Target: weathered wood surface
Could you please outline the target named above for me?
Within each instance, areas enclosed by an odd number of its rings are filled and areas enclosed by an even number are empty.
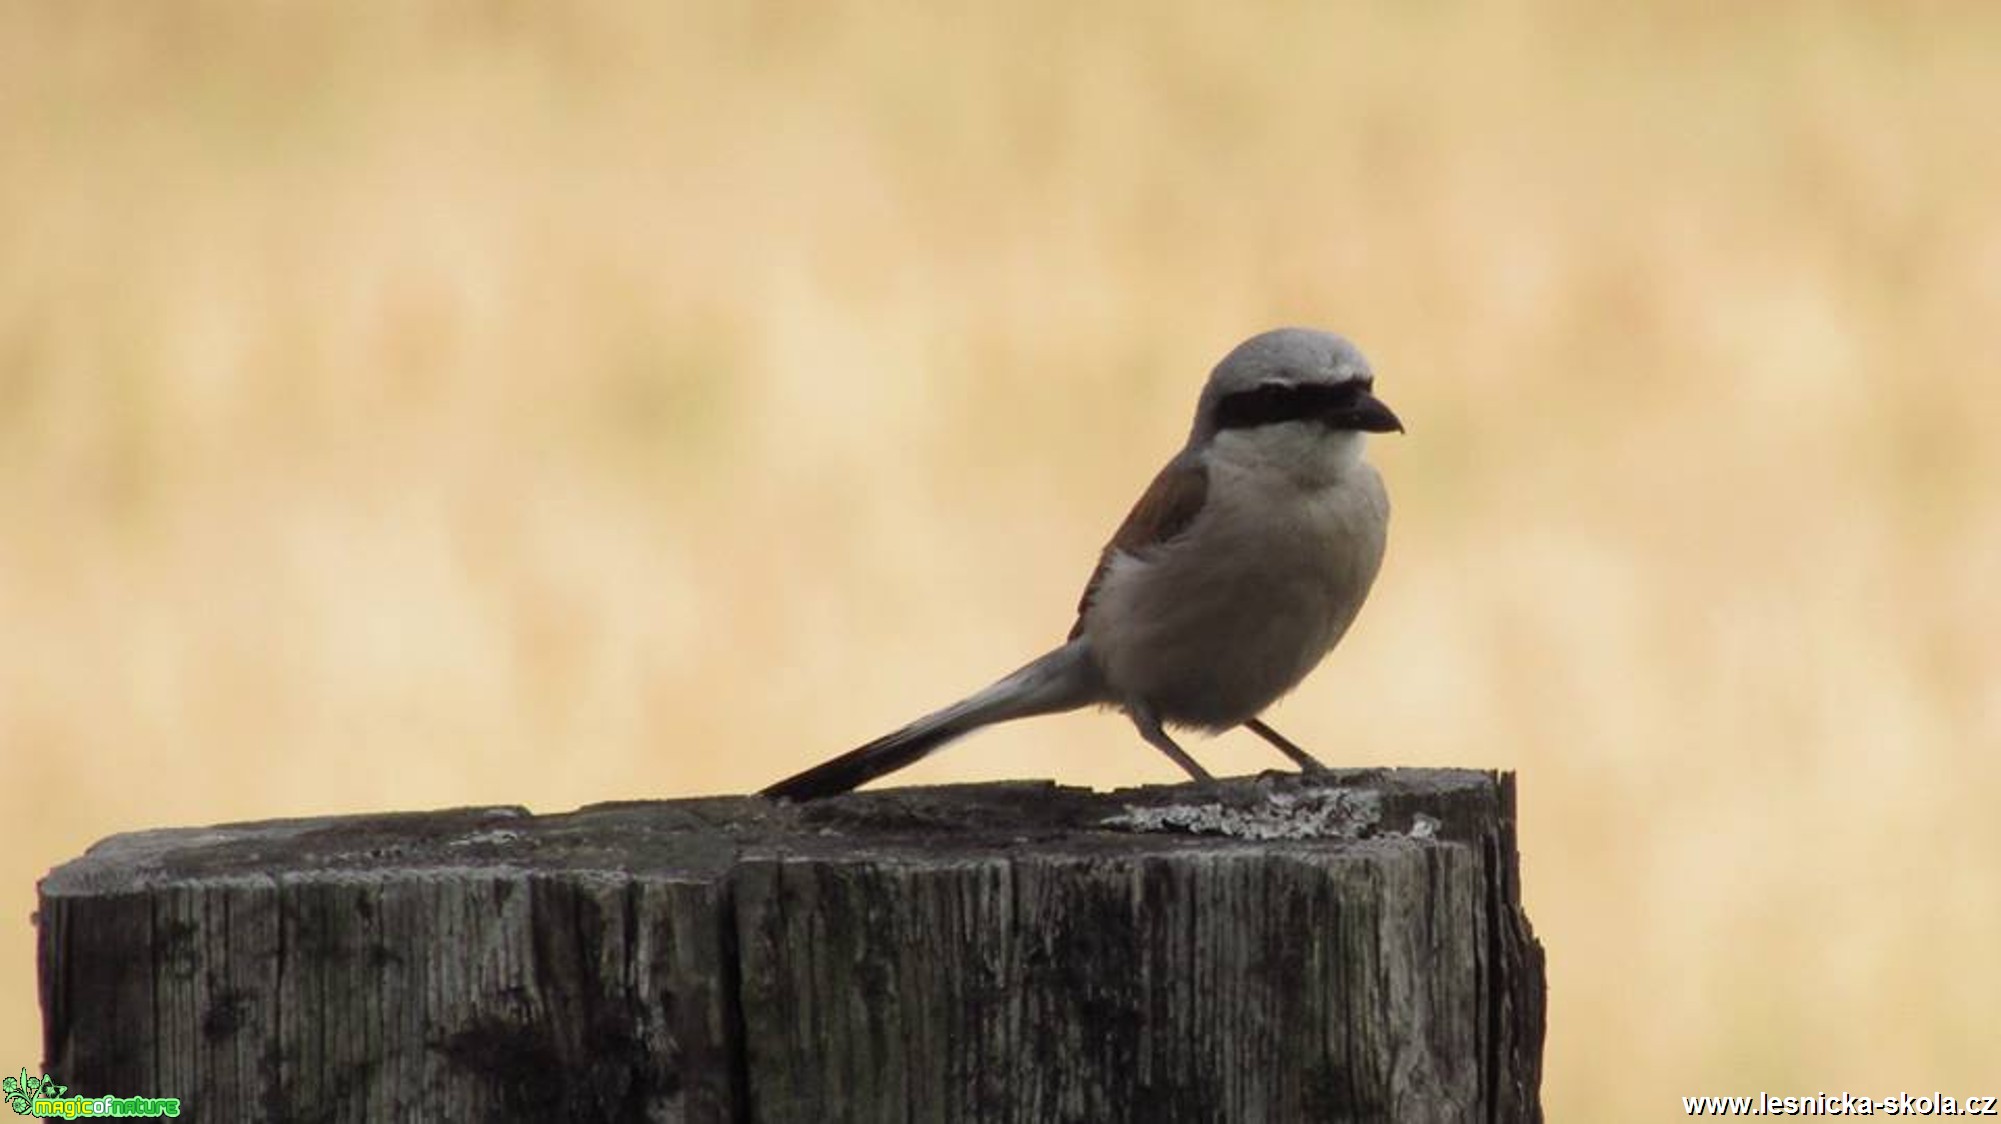
[[[186,1114],[202,1120],[1537,1121],[1544,990],[1542,953],[1520,908],[1511,777],[1471,771],[1396,770],[1228,782],[1221,794],[1185,786],[1102,793],[1030,783],[871,792],[796,808],[744,797],[607,805],[547,817],[501,808],[276,822],[114,836],[43,880],[39,917],[46,1070],[77,1093],[181,1096]]]

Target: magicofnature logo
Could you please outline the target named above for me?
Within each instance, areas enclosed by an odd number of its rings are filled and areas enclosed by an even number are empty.
[[[10,1109],[21,1115],[72,1120],[80,1118],[180,1116],[179,1098],[99,1096],[86,1098],[66,1096],[69,1087],[58,1084],[48,1073],[33,1077],[24,1068],[19,1075],[0,1078],[0,1096],[4,1096]]]

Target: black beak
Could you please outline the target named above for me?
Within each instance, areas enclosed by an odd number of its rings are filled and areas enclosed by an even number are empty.
[[[1374,433],[1395,432],[1404,433],[1404,427],[1400,420],[1385,403],[1371,394],[1365,392],[1352,402],[1336,412],[1330,420],[1338,428]]]

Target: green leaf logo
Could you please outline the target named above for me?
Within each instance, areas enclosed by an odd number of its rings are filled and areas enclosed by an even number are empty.
[[[32,1098],[27,1087],[30,1080],[24,1068],[19,1078],[9,1076],[0,1081],[0,1092],[5,1094],[9,1108],[19,1114],[24,1115],[31,1111]]]
[[[4,1094],[9,1108],[21,1115],[30,1114],[35,1099],[42,1098],[55,1099],[65,1095],[67,1087],[56,1083],[51,1075],[32,1076],[23,1068],[18,1078],[10,1076],[0,1080],[0,1094]]]

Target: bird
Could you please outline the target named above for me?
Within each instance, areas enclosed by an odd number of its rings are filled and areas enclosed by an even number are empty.
[[[1324,772],[1322,762],[1261,720],[1260,714],[1299,684],[1349,630],[1381,569],[1390,509],[1383,478],[1364,456],[1367,435],[1405,431],[1402,421],[1374,392],[1374,372],[1358,348],[1340,334],[1288,326],[1256,334],[1229,351],[1207,376],[1186,443],[1160,470],[1103,549],[1080,600],[1074,625],[1063,643],[982,690],[762,790],[764,797],[797,803],[845,793],[910,764],[976,729],[1017,719],[1097,706],[1123,710],[1142,737],[1202,785],[1215,780],[1168,732],[1170,727],[1216,734],[1241,726],[1267,741],[1305,772]]]

